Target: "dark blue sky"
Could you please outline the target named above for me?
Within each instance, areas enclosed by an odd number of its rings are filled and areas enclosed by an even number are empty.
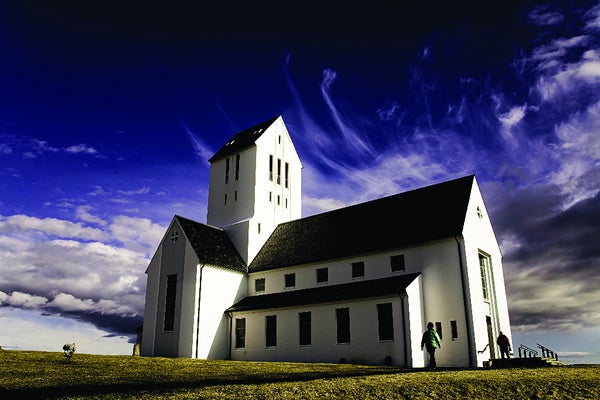
[[[597,272],[600,262],[597,238],[600,233],[600,5],[596,2],[468,2],[414,5],[397,13],[368,14],[365,10],[322,9],[314,16],[269,15],[239,16],[211,15],[193,3],[112,5],[102,2],[9,1],[0,5],[0,322],[0,346],[59,350],[65,341],[81,341],[83,352],[130,353],[131,328],[141,321],[146,266],[174,213],[205,222],[209,159],[235,132],[282,114],[303,163],[303,216],[475,173],[478,179],[502,249],[514,342],[534,346],[539,341],[577,362],[600,362],[597,338],[600,331],[600,296]],[[50,332],[56,344],[43,343],[34,332]]]

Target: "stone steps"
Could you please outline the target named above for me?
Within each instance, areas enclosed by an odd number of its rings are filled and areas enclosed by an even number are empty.
[[[528,357],[526,358],[495,359],[484,362],[484,367],[489,368],[502,368],[545,367],[563,365],[567,365],[567,364],[559,360],[553,358],[541,357]]]

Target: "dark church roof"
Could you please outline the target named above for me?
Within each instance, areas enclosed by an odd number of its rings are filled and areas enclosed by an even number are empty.
[[[405,292],[406,287],[421,273],[413,273],[380,279],[359,281],[345,284],[332,285],[263,295],[249,296],[243,299],[225,311],[244,311],[262,309],[300,306],[321,303],[346,301],[356,299],[361,299],[393,295],[399,295]]]
[[[475,175],[465,177],[421,188],[312,216],[288,222],[278,225],[271,236],[249,266],[248,271],[252,272],[327,260],[389,250],[462,235],[466,211]]]
[[[179,223],[188,239],[198,258],[200,263],[213,265],[243,272],[247,270],[245,263],[224,230],[204,224],[176,215],[175,218]]]
[[[279,116],[277,116],[272,118],[238,133],[223,146],[208,160],[210,163],[239,152],[255,144],[255,142],[264,132]]]

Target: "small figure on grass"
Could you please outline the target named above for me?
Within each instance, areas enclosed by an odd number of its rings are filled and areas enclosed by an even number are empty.
[[[429,355],[429,369],[432,370],[436,368],[436,363],[435,354],[436,348],[441,348],[441,341],[437,332],[434,328],[434,324],[432,322],[428,322],[427,326],[427,330],[423,333],[421,344],[421,350],[425,346]]]
[[[70,361],[76,350],[76,346],[75,343],[66,343],[63,347],[63,351],[65,358],[66,356],[67,361]]]

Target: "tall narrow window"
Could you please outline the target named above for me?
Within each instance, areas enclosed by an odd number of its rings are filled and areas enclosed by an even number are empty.
[[[230,163],[230,159],[228,158],[226,158],[225,163],[226,161],[225,170],[225,183],[227,184],[229,180]]]
[[[257,231],[259,235],[261,232],[261,225],[259,222],[257,225]]]
[[[439,338],[442,339],[443,339],[442,323],[440,322],[435,322],[435,329],[438,334]]]
[[[336,311],[337,333],[337,344],[343,344],[350,343],[350,323],[349,308],[337,308]]]
[[[355,262],[351,264],[352,266],[352,278],[354,278],[361,277],[365,275],[364,268],[364,262],[360,261],[362,262]]]
[[[167,275],[165,303],[164,326],[164,331],[173,331],[174,329],[175,312],[176,300],[177,278],[177,274]]]
[[[276,183],[279,184],[281,184],[281,159],[278,158],[277,161],[277,179]]]
[[[273,169],[274,165],[273,161],[274,161],[273,155],[269,155],[269,181],[273,181]]]
[[[384,303],[382,304],[377,304],[378,318],[378,326],[379,340],[382,341],[390,340],[394,340],[393,314],[392,309],[392,303]]]
[[[226,206],[227,202],[227,194],[224,194],[224,203]]]
[[[295,285],[295,273],[289,273],[284,275],[285,283],[285,287],[294,287]]]
[[[255,280],[255,291],[258,292],[264,292],[265,290],[265,278],[258,278],[256,279]]]
[[[240,161],[240,156],[238,153],[236,156],[235,174],[235,179],[236,181],[239,180]]]
[[[288,188],[289,186],[289,164],[287,161],[285,164],[284,176],[284,180],[285,188]]]
[[[281,199],[280,195],[277,195],[277,205],[280,205],[280,199]]]
[[[311,345],[311,312],[301,312],[298,314],[299,318],[299,345],[304,346]]]
[[[400,254],[398,255],[394,255],[390,257],[391,271],[393,272],[400,271],[404,271],[405,269],[405,261],[404,254]]]
[[[277,320],[276,315],[265,316],[266,332],[266,347],[273,347],[277,345]]]
[[[480,272],[481,278],[483,296],[484,300],[489,300],[489,279],[488,279],[490,271],[490,262],[489,257],[483,254],[479,253]]]
[[[454,340],[458,339],[458,333],[457,322],[456,320],[452,320],[450,321],[451,325],[451,328],[452,340]]]
[[[237,203],[238,197],[238,192],[236,189],[234,192],[234,201],[236,201]]]
[[[238,348],[243,348],[245,347],[246,325],[246,319],[244,318],[236,318],[235,323],[235,347]]]
[[[328,268],[324,267],[326,268],[318,268],[316,271],[316,282],[319,283],[327,282],[328,280]]]

